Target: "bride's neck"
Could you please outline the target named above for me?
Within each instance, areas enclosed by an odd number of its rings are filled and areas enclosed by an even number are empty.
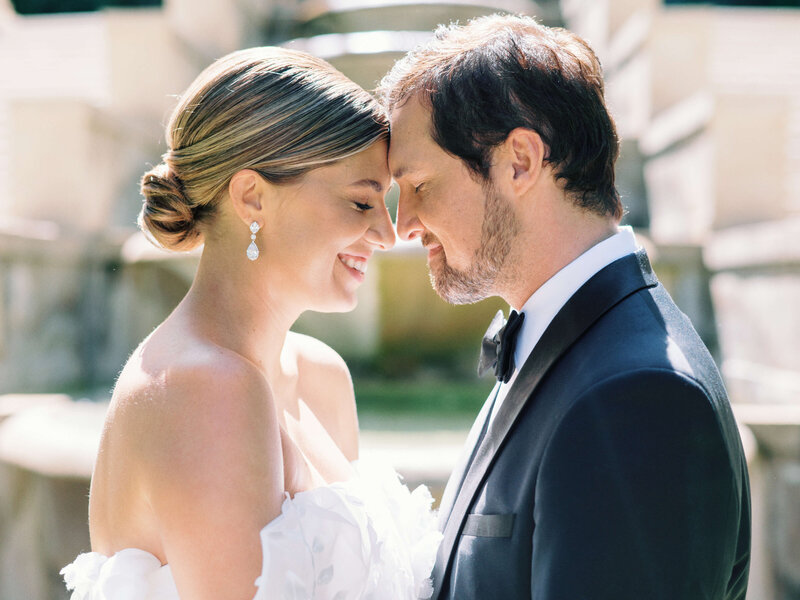
[[[252,264],[240,257],[231,258],[219,253],[204,251],[193,284],[182,304],[204,334],[215,343],[239,353],[264,371],[269,381],[273,382],[280,378],[281,368],[281,352],[289,329],[301,312],[293,309],[286,300],[270,286],[270,276],[262,265]]]

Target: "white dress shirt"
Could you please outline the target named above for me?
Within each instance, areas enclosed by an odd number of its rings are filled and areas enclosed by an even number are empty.
[[[639,250],[631,227],[624,226],[619,228],[617,233],[593,246],[555,274],[530,296],[520,311],[525,317],[518,335],[514,355],[515,371],[508,383],[498,383],[492,392],[497,395],[492,411],[489,416],[490,424],[518,375],[520,369],[555,316],[580,287],[599,271],[613,262]]]

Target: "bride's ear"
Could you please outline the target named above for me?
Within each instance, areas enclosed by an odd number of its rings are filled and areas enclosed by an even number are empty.
[[[228,186],[228,194],[234,209],[239,217],[248,225],[254,221],[263,221],[259,217],[263,207],[265,189],[263,180],[255,171],[248,169],[243,169],[234,174]]]

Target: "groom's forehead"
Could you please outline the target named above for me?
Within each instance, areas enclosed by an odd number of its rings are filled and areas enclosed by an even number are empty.
[[[422,98],[419,93],[406,99],[394,106],[390,114],[390,120],[392,131],[398,130],[402,133],[412,133],[418,135],[429,135],[432,123],[432,106]]]
[[[407,175],[414,167],[413,165],[424,159],[425,154],[431,150],[431,146],[436,146],[431,133],[431,114],[429,109],[416,98],[411,98],[394,109],[391,114],[391,130],[389,154],[389,160],[395,179]]]

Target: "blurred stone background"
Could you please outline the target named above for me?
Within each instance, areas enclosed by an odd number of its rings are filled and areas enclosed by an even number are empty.
[[[447,0],[170,0],[110,1],[0,0],[0,600],[66,599],[58,570],[78,553],[89,549],[86,522],[88,482],[110,388],[127,355],[180,300],[193,276],[198,254],[168,255],[151,247],[134,228],[139,206],[138,177],[164,153],[163,126],[176,98],[206,64],[227,52],[252,45],[284,44],[322,56],[369,90],[398,57],[429,36],[437,24],[502,10],[535,15],[545,24],[569,26],[594,46],[605,67],[608,100],[623,141],[617,177],[630,224],[651,254],[659,276],[711,348],[723,372],[742,429],[753,484],[754,538],[749,600],[800,600],[800,15],[799,2],[727,2],[733,6],[650,0]],[[494,300],[467,307],[448,307],[429,289],[424,254],[414,245],[400,244],[392,252],[375,257],[356,311],[342,315],[305,314],[296,328],[327,341],[352,364],[366,451],[386,455],[412,483],[425,482],[440,491],[476,410],[491,384],[473,375],[479,338],[500,301]]]

